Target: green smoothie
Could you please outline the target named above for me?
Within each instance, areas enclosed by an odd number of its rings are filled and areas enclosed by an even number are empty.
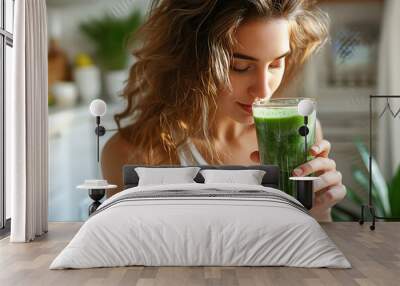
[[[305,146],[304,138],[300,135],[298,130],[304,123],[304,117],[299,115],[297,109],[297,105],[298,99],[289,99],[290,102],[285,106],[282,104],[278,106],[268,105],[270,103],[260,104],[255,103],[253,106],[253,112],[259,149],[261,164],[267,164],[278,165],[280,168],[280,189],[289,194],[293,195],[294,182],[289,180],[292,175],[293,170],[305,162],[304,152]],[[315,127],[316,113],[315,111],[309,116],[308,123],[309,133],[307,136],[307,145],[308,151],[315,141]],[[313,158],[309,155],[307,161]]]

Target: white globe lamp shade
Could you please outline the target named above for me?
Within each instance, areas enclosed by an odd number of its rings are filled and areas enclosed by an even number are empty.
[[[90,113],[94,116],[100,116],[100,117],[105,115],[107,110],[107,106],[105,102],[103,100],[99,99],[94,99],[90,104]]]
[[[302,99],[298,104],[298,113],[303,116],[308,116],[313,113],[314,109],[314,104],[312,100],[306,99]]]

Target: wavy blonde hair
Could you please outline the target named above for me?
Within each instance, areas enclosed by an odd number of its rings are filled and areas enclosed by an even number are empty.
[[[220,157],[213,145],[213,119],[217,111],[216,99],[221,88],[226,87],[230,90],[229,72],[235,38],[235,31],[245,21],[253,19],[285,18],[290,22],[290,37],[291,53],[286,59],[286,68],[280,88],[284,88],[289,80],[293,78],[311,54],[326,41],[328,33],[328,17],[311,1],[299,0],[163,0],[153,1],[147,20],[134,36],[140,40],[141,46],[132,53],[138,59],[131,68],[127,84],[122,94],[127,101],[126,110],[114,116],[120,133],[132,146],[131,156],[140,164],[179,164],[177,148],[186,142],[188,137],[198,139],[203,150],[208,150],[207,158],[211,158],[209,164],[222,164]],[[124,128],[120,122],[125,119],[130,121]]]

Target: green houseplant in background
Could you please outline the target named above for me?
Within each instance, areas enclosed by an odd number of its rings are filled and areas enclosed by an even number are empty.
[[[400,217],[400,165],[397,169],[392,179],[388,182],[386,182],[374,158],[372,158],[372,197],[375,210],[377,216],[392,217]],[[360,205],[368,203],[369,179],[369,152],[366,146],[360,140],[356,140],[355,144],[363,162],[364,168],[353,166],[353,177],[362,188],[362,193],[360,194],[349,188],[347,188],[347,195],[350,200],[358,209],[357,213],[349,209],[338,206],[333,208],[332,213],[333,220],[357,220],[360,215]]]
[[[95,59],[105,74],[107,92],[110,97],[115,100],[122,90],[124,82],[127,78],[127,67],[129,59],[129,53],[130,45],[134,44],[134,37],[132,37],[142,23],[142,18],[140,10],[133,10],[128,16],[119,18],[107,15],[101,18],[92,19],[85,22],[80,25],[80,31],[95,45]]]

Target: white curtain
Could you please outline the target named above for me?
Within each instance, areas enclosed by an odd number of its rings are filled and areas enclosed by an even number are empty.
[[[381,40],[379,50],[378,83],[378,95],[400,95],[400,16],[400,0],[386,0],[384,12],[382,17]],[[378,163],[387,181],[390,180],[400,163],[400,113],[395,119],[387,109],[384,115],[378,122],[377,137],[377,157]],[[400,108],[400,98],[389,99],[389,103],[392,110],[395,114]],[[378,112],[382,111],[387,103],[383,98],[374,102],[379,107]]]
[[[48,226],[47,219],[48,205],[47,201],[48,187],[48,156],[47,95],[47,38],[46,5],[45,0],[20,0],[15,2],[14,35],[14,42],[13,55],[14,59],[13,86],[13,92],[11,97],[6,99],[7,108],[6,117],[6,187],[11,189],[11,231],[10,242],[28,242],[47,231]]]

